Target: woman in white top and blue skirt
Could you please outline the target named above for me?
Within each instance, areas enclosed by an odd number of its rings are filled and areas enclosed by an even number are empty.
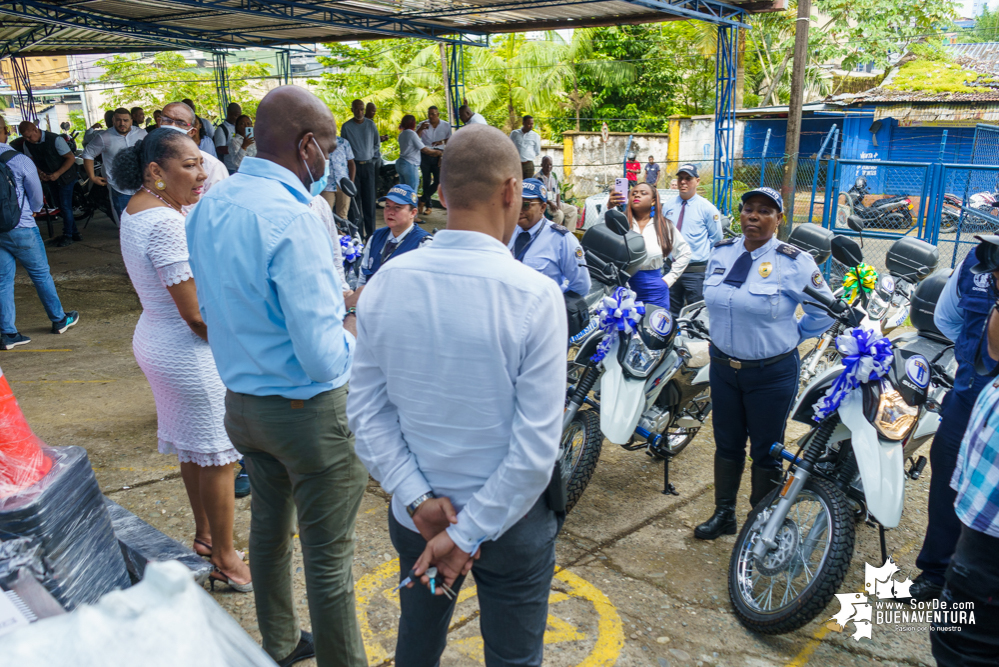
[[[646,245],[647,257],[645,262],[629,281],[629,286],[636,294],[636,300],[669,310],[669,289],[684,271],[690,260],[691,252],[688,244],[672,223],[663,216],[659,193],[652,185],[642,183],[630,190],[625,211],[632,230],[642,235]],[[620,193],[612,190],[608,204],[616,206],[624,203]],[[672,267],[664,274],[666,259],[672,255]]]
[[[400,157],[396,162],[396,170],[399,175],[401,183],[409,186],[415,191],[419,189],[421,153],[434,157],[438,157],[442,155],[441,151],[426,146],[415,130],[416,124],[415,115],[405,115],[400,125],[400,134],[398,138],[400,150]]]
[[[713,404],[715,513],[695,529],[695,538],[710,539],[737,532],[735,507],[746,458],[747,439],[752,460],[750,505],[755,507],[781,482],[783,473],[780,462],[769,455],[772,444],[783,441],[787,418],[797,393],[800,364],[797,347],[803,340],[823,334],[834,321],[823,310],[809,303],[803,289],[808,286],[832,296],[811,254],[776,239],[775,233],[784,217],[780,193],[770,188],[760,188],[743,194],[740,216],[742,236],[716,243],[709,258],[703,292],[710,320],[710,385]],[[798,320],[795,311],[801,305],[805,314]]]

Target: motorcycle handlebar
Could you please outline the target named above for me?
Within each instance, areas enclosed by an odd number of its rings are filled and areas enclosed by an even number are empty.
[[[844,302],[822,292],[810,286],[806,286],[803,291],[809,297],[836,319],[845,323],[850,326],[859,326],[863,318],[863,313],[855,310]]]

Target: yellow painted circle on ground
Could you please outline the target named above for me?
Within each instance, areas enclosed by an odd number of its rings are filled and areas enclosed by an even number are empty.
[[[546,647],[561,644],[575,650],[585,650],[585,657],[576,664],[580,667],[613,667],[624,645],[624,635],[622,622],[614,606],[604,593],[587,581],[567,570],[558,570],[554,576],[549,602],[548,625],[545,636]],[[399,598],[392,590],[398,581],[399,566],[398,558],[383,564],[360,579],[355,586],[358,619],[367,654],[369,665],[379,665],[393,657],[396,633]],[[482,641],[478,634],[458,639],[453,635],[478,615],[473,604],[466,602],[475,596],[474,580],[468,579],[459,593],[457,605],[449,634],[449,645],[471,658],[483,663]],[[596,632],[588,631],[577,624],[578,619],[561,618],[558,604],[566,601],[576,603],[583,612],[596,616]],[[374,625],[372,616],[379,605],[392,605],[391,622]]]

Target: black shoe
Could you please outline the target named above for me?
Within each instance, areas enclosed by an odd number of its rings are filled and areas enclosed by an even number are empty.
[[[54,243],[54,247],[65,247],[69,246],[73,244],[73,239],[68,236],[63,236]]]
[[[315,648],[312,633],[302,630],[300,640],[294,651],[284,659],[276,661],[279,667],[287,667],[297,662],[307,659],[315,657]]]
[[[779,468],[763,468],[753,465],[751,468],[751,487],[750,504],[753,509],[775,488],[780,485],[783,480],[783,469]]]
[[[239,462],[239,468],[235,480],[235,498],[242,498],[250,495],[251,491],[250,481],[242,459]]]
[[[918,602],[926,602],[939,597],[944,587],[927,579],[924,574],[920,574],[913,582],[909,590],[910,597]]]
[[[66,313],[63,319],[58,322],[53,322],[51,333],[56,334],[62,334],[69,328],[76,325],[80,319],[79,313],[76,311],[71,311]]]
[[[16,332],[13,334],[0,334],[0,349],[5,350],[10,350],[17,346],[30,343],[31,339],[28,337]]]
[[[744,461],[734,461],[722,458],[716,454],[714,461],[715,504],[715,512],[709,520],[696,527],[694,534],[697,539],[712,540],[724,535],[736,534],[737,526],[735,515],[736,500],[744,467]]]
[[[75,242],[82,242],[83,240],[82,235],[77,232],[72,234],[72,240]]]

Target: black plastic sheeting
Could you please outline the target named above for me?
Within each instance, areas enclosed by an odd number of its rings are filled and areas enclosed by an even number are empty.
[[[212,567],[210,563],[185,546],[164,534],[113,501],[109,498],[105,498],[105,503],[109,511],[115,534],[118,540],[129,574],[135,584],[143,578],[148,563],[171,560],[177,560],[191,570],[197,582],[202,585],[212,572]]]
[[[52,458],[53,467],[45,477],[21,492],[0,501],[0,540],[22,537],[35,538],[40,544],[45,570],[41,583],[69,611],[84,603],[95,603],[103,595],[113,590],[127,588],[132,584],[101,492],[84,448],[71,447],[45,447],[45,453]]]

